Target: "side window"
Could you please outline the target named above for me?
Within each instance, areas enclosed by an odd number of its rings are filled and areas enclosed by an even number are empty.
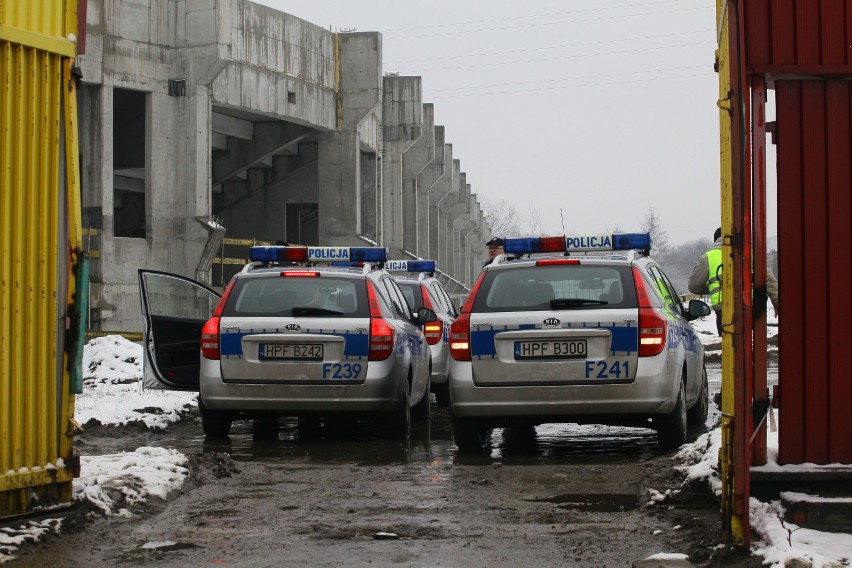
[[[677,313],[682,313],[682,309],[677,295],[667,278],[662,273],[657,266],[650,266],[648,271],[655,285],[655,289],[658,295],[663,301],[665,307]]]
[[[405,320],[410,320],[411,316],[411,311],[401,292],[398,289],[390,276],[382,279],[382,282],[395,311],[397,316]]]
[[[447,314],[449,310],[444,298],[439,292],[437,285],[431,284],[426,287],[427,292],[432,303],[435,312]]]
[[[435,285],[439,295],[443,297],[444,301],[448,307],[448,314],[452,317],[457,317],[458,313],[456,309],[455,305],[452,300],[446,292],[440,285]]]

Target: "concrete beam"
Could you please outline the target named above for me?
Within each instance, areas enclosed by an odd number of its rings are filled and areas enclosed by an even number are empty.
[[[211,125],[213,133],[219,133],[229,137],[250,141],[254,138],[254,123],[250,121],[238,118],[217,112],[214,110],[211,114]]]

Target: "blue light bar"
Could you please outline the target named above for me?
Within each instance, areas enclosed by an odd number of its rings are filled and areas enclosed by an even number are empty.
[[[384,247],[352,247],[350,250],[350,261],[373,262],[386,262],[388,254],[388,249]]]
[[[651,245],[651,238],[649,233],[627,233],[623,234],[573,235],[562,237],[540,237],[510,238],[504,239],[504,252],[512,254],[527,254],[557,252],[583,252],[620,250],[649,249]]]
[[[435,260],[388,260],[385,264],[385,269],[392,271],[421,272],[435,273],[437,264]]]
[[[504,250],[506,253],[517,254],[528,254],[540,252],[540,248],[539,244],[540,238],[536,237],[532,237],[528,238],[508,238],[504,239]]]
[[[315,262],[333,262],[337,261],[348,262],[384,262],[387,258],[387,249],[383,247],[316,247],[294,246],[256,246],[250,248],[250,259],[254,262],[270,262],[285,261],[304,262],[308,261]]]
[[[650,233],[628,233],[624,234],[616,234],[612,235],[613,239],[613,250],[647,250],[651,248],[651,237]]]

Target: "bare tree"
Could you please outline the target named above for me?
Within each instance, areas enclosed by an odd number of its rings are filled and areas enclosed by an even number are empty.
[[[521,218],[514,206],[504,200],[495,200],[484,197],[480,197],[480,201],[482,209],[487,221],[490,226],[492,235],[501,237],[514,236],[521,236],[524,232]]]
[[[651,234],[652,246],[655,256],[665,255],[669,251],[670,247],[667,231],[663,227],[661,221],[654,208],[650,207],[642,225],[642,232],[646,232]]]

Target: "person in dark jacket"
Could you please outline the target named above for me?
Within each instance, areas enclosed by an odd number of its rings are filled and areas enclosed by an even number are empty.
[[[503,244],[503,239],[499,237],[493,237],[486,243],[488,250],[489,258],[483,263],[483,268],[488,265],[492,263],[494,259],[499,255],[504,254]]]

